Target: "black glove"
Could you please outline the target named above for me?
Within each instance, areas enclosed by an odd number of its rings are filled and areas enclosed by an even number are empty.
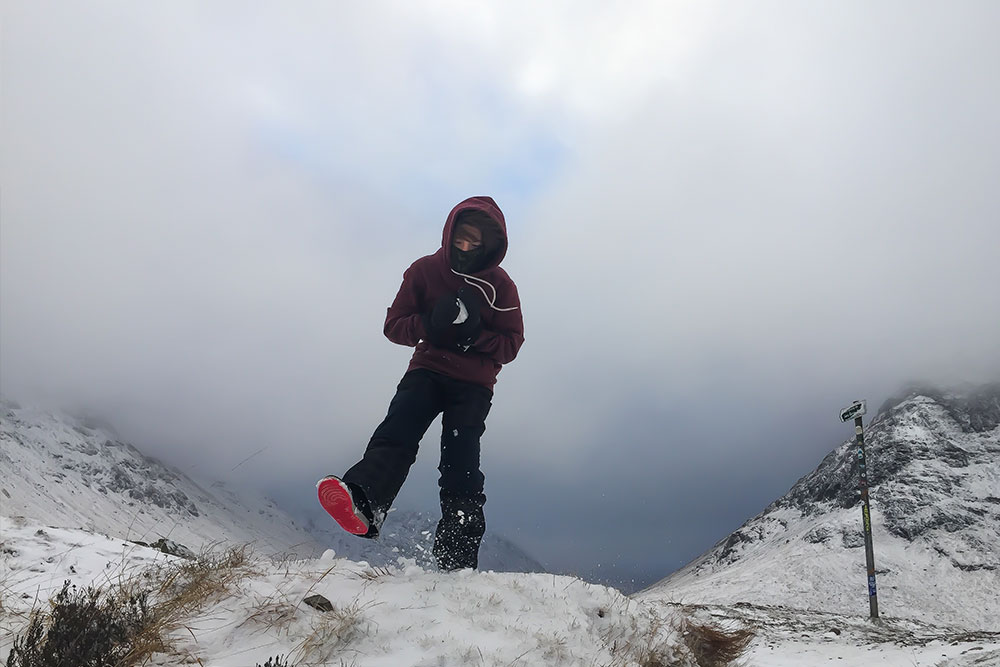
[[[456,328],[453,324],[454,320],[458,317],[460,310],[456,293],[451,292],[443,295],[438,299],[430,312],[424,314],[423,321],[430,342],[439,347],[449,347],[455,345]]]
[[[438,347],[467,349],[473,344],[481,329],[481,297],[474,291],[463,288],[457,293],[447,293],[439,298],[430,312],[424,314],[423,319],[429,342]],[[465,320],[459,324],[454,323],[458,319],[463,305],[467,314]]]
[[[481,329],[481,297],[478,291],[463,287],[457,294],[457,298],[464,304],[467,312],[467,320],[455,326],[456,332],[456,342],[461,349],[466,350],[476,341]]]

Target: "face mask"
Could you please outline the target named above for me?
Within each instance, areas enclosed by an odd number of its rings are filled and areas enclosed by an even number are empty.
[[[476,270],[484,255],[484,246],[472,250],[464,251],[454,247],[451,250],[451,261],[453,269],[460,272],[467,273]]]

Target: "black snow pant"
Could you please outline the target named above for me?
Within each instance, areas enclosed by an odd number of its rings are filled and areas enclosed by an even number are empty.
[[[485,431],[485,421],[491,407],[492,392],[481,385],[460,381],[426,369],[416,369],[406,373],[400,382],[385,419],[374,432],[362,460],[344,474],[344,482],[361,489],[374,515],[384,517],[399,492],[416,457],[420,440],[436,417],[443,412],[439,486],[442,517],[437,525],[433,553],[439,567],[444,570],[478,567],[478,551],[486,527],[483,509],[486,499],[484,492],[484,476],[480,469],[480,440]],[[377,522],[368,537],[377,536]]]

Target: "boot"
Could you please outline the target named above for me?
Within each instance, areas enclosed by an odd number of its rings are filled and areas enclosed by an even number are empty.
[[[442,494],[442,517],[437,526],[433,551],[439,570],[448,571],[469,568],[478,569],[478,554],[482,537],[485,531],[485,520],[482,508],[485,498],[481,494],[471,497],[455,497]]]
[[[373,539],[378,536],[380,526],[384,517],[383,513],[373,512],[363,492],[358,486],[346,483],[338,477],[331,475],[320,480],[317,484],[319,501],[323,507],[345,531],[359,536]]]

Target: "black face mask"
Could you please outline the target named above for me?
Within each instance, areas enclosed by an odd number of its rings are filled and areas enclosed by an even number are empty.
[[[483,246],[467,251],[463,251],[455,247],[451,247],[451,262],[453,270],[465,273],[469,273],[479,269],[485,254],[485,250]]]

